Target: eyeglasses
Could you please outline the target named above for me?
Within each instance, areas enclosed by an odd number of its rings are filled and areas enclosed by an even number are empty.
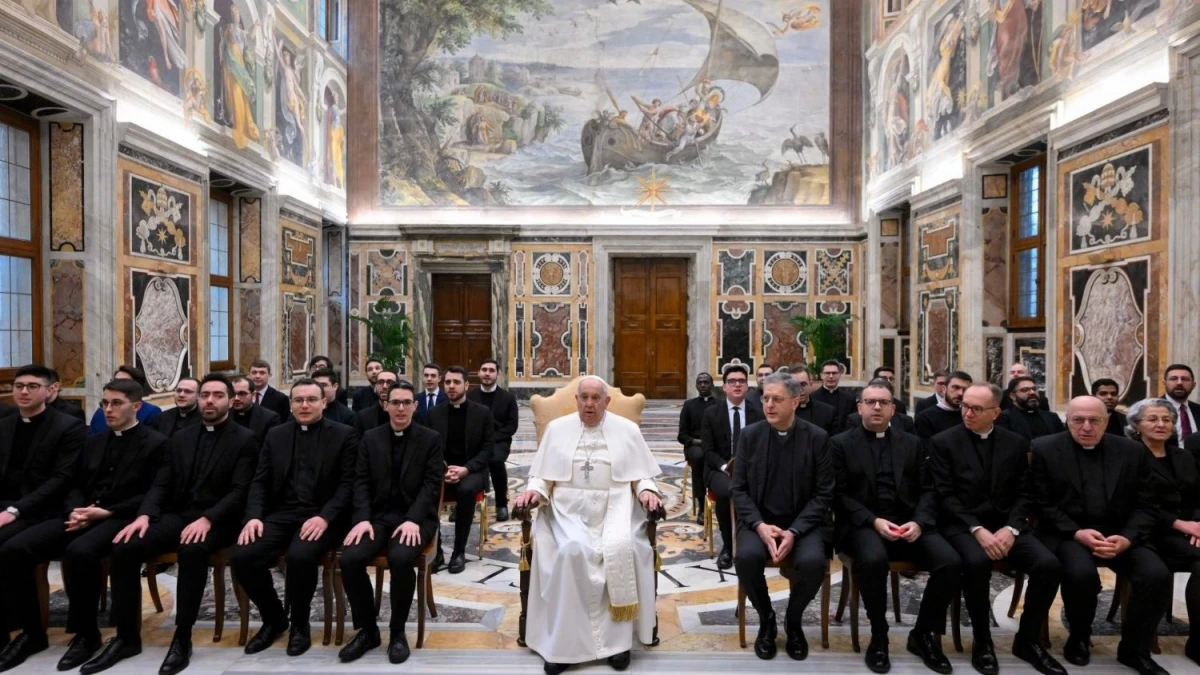
[[[15,391],[21,391],[36,392],[43,388],[45,385],[38,383],[14,383],[13,387]]]
[[[411,407],[416,405],[416,401],[412,399],[406,399],[402,400],[390,400],[385,403],[389,406],[401,408],[401,409]]]
[[[252,396],[252,393],[248,391],[235,391],[234,397],[239,398],[246,398]]]
[[[739,378],[735,378],[731,379],[727,377],[724,381],[726,385],[745,385],[748,383],[748,379]]]
[[[792,399],[783,396],[771,395],[764,395],[762,398],[762,402],[765,404],[771,403],[769,404],[780,405]]]
[[[315,405],[324,399],[321,397],[293,397],[290,402],[294,405]]]
[[[883,407],[894,404],[894,401],[890,399],[863,399],[859,403],[871,408],[876,407]]]
[[[1031,393],[1036,391],[1036,387],[1031,386],[1027,387],[1022,387],[1015,390],[1018,393],[1026,394]]]
[[[1068,423],[1075,426],[1081,426],[1089,425],[1094,427],[1099,426],[1105,422],[1105,418],[1095,417],[1083,417],[1073,416],[1068,418]]]
[[[997,409],[999,406],[979,406],[961,405],[960,408],[962,412],[974,415],[979,415],[989,410]]]
[[[117,400],[101,400],[98,406],[102,409],[119,409],[129,404],[129,401]]]

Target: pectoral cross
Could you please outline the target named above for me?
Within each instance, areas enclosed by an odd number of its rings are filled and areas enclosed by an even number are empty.
[[[581,471],[583,472],[585,477],[585,481],[590,481],[590,474],[595,468],[590,462],[590,456],[585,461],[585,462],[581,467]]]

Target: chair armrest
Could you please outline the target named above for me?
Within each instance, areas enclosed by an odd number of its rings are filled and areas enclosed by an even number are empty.
[[[532,507],[528,506],[521,507],[514,507],[512,510],[512,517],[521,522],[530,522],[532,518]]]

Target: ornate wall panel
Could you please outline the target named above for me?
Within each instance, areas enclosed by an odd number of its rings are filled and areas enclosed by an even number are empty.
[[[1155,144],[1148,143],[1114,155],[1103,156],[1070,172],[1067,184],[1071,192],[1069,218],[1071,233],[1069,252],[1073,254],[1111,246],[1120,246],[1150,239],[1157,210],[1154,195],[1156,185],[1155,156]]]
[[[513,243],[509,260],[511,295],[509,309],[509,378],[516,381],[559,382],[590,372],[594,354],[595,337],[592,328],[590,291],[594,287],[591,243],[569,244],[531,241]]]
[[[532,308],[532,319],[530,327],[530,335],[533,370],[535,376],[555,378],[564,376],[571,368],[571,305],[563,303],[533,303]]]
[[[911,329],[916,336],[911,375],[912,386],[922,388],[932,385],[932,374],[942,368],[953,369],[959,364],[960,331],[958,307],[959,297],[959,228],[961,220],[961,201],[917,213],[913,221],[916,237],[917,268],[914,275],[916,303]]]
[[[311,229],[297,227],[281,220],[282,244],[281,248],[282,266],[282,284],[292,286],[296,286],[308,289],[315,289],[319,270],[316,264],[317,260],[316,253],[317,247],[315,234]]]
[[[51,122],[49,126],[50,191],[49,195],[51,244],[51,251],[83,252],[85,235],[84,216],[84,127],[80,124]]]
[[[365,348],[362,344],[365,328],[362,323],[353,317],[362,316],[363,308],[361,304],[361,262],[363,253],[357,252],[351,244],[351,251],[349,259],[348,330],[349,351],[348,380],[356,380],[362,372],[366,360]]]
[[[254,288],[246,288],[238,290],[239,334],[238,368],[242,372],[248,372],[251,362],[259,357],[261,350],[262,323],[261,316],[261,290]]]
[[[806,315],[807,311],[806,303],[801,302],[765,302],[764,308],[763,350],[765,361],[773,365],[789,366],[807,363],[808,346],[799,330],[790,320],[795,316]]]
[[[881,293],[879,301],[880,313],[880,328],[887,329],[895,329],[899,327],[901,295],[901,279],[900,260],[901,248],[899,242],[882,242],[880,246],[880,270],[881,278],[880,287]]]
[[[344,373],[346,355],[344,331],[345,325],[344,317],[346,290],[344,279],[345,265],[345,238],[347,234],[345,229],[339,227],[324,229],[325,254],[325,266],[327,334],[327,344],[326,353],[332,361],[335,369]]]
[[[1014,338],[1014,359],[1024,364],[1035,381],[1039,383],[1039,390],[1044,393],[1048,361],[1046,347],[1046,340],[1044,336],[1039,334],[1029,335],[1027,334]]]
[[[316,351],[316,335],[322,330],[322,321],[317,312],[321,270],[318,263],[321,259],[319,223],[309,221],[301,222],[301,216],[282,211],[279,218],[281,242],[280,264],[281,268],[281,349],[279,371],[281,384],[306,373],[307,361]]]
[[[1005,336],[986,336],[985,341],[985,356],[984,361],[986,369],[985,375],[987,382],[1003,387],[1006,373],[1004,344]]]
[[[1008,271],[1008,209],[1004,207],[984,207],[982,215],[982,225],[985,244],[983,252],[984,264],[983,293],[984,297],[983,318],[983,325],[996,327],[1004,325],[1007,319],[1007,300],[1009,284]]]
[[[85,337],[86,333],[84,301],[85,295],[85,262],[78,260],[56,260],[51,263],[50,275],[51,281],[51,315],[52,365],[60,374],[62,386],[66,388],[84,387],[86,383]]]
[[[192,374],[190,345],[194,342],[191,333],[193,308],[191,301],[195,284],[194,278],[188,275],[168,275],[130,268],[128,282],[130,294],[126,299],[127,321],[133,329],[129,331],[129,352],[133,354],[132,363],[143,370],[152,391],[156,393],[171,391],[180,378]]]
[[[244,283],[262,283],[261,261],[262,237],[261,235],[262,200],[258,198],[239,198],[238,203],[238,236],[240,281]]]
[[[284,361],[280,368],[281,382],[305,375],[308,361],[315,353],[315,332],[313,328],[316,321],[316,298],[308,294],[284,291],[282,295],[283,318],[282,325],[282,333]]]
[[[954,280],[958,278],[958,229],[961,213],[961,203],[927,214],[923,214],[916,220],[917,230],[918,271],[917,282],[923,284]]]
[[[377,303],[385,299],[385,310],[389,312],[403,312],[410,315],[416,330],[416,317],[411,315],[413,287],[412,254],[404,242],[376,242],[351,240],[349,244],[348,292],[346,296],[348,320],[349,362],[346,369],[349,374],[351,384],[358,385],[367,384],[363,370],[366,360],[374,351],[377,344],[367,325],[353,318],[378,316]],[[417,376],[410,371],[410,358],[406,357],[401,362],[401,377],[411,378]]]
[[[917,368],[918,382],[925,385],[932,384],[934,371],[944,368],[954,368],[958,362],[959,335],[958,304],[958,287],[947,287],[934,290],[922,290],[918,292],[917,341]]]

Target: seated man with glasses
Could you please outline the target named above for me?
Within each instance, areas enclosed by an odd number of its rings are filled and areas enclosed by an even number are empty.
[[[356,412],[355,427],[361,437],[369,430],[386,425],[389,421],[389,415],[387,397],[389,392],[397,385],[398,377],[394,372],[382,371],[377,374],[374,387],[377,405],[366,407]]]
[[[872,380],[881,379],[887,381],[894,391],[898,390],[896,379],[895,370],[890,366],[879,366],[873,371]],[[897,415],[907,416],[907,409],[904,401],[897,397],[894,397],[895,410]]]
[[[1030,579],[1019,629],[1013,641],[1012,653],[1046,675],[1065,675],[1065,669],[1039,644],[1042,624],[1058,591],[1061,567],[1057,559],[1031,531],[1031,517],[1034,507],[1029,480],[1029,442],[1022,436],[997,425],[1002,392],[995,384],[981,382],[966,389],[962,406],[963,424],[935,435],[929,442],[930,454],[929,465],[938,498],[938,530],[962,557],[963,592],[974,635],[972,664],[979,673],[994,675],[999,669],[991,636],[990,584],[994,563],[1006,559],[1014,569],[1029,574]]]
[[[817,426],[831,435],[835,432],[834,427],[836,415],[836,410],[831,406],[811,398],[812,380],[806,365],[799,365],[789,369],[790,376],[797,384],[799,388],[798,403],[796,409],[796,417]]]
[[[1013,405],[1001,413],[996,422],[997,426],[1016,432],[1031,441],[1039,437],[1064,432],[1065,428],[1060,418],[1054,413],[1041,407],[1042,401],[1035,380],[1026,374],[1011,380],[1008,387],[1007,397]]]
[[[236,375],[231,378],[231,382],[234,388],[234,395],[231,407],[231,417],[236,424],[252,431],[259,446],[265,438],[268,431],[280,422],[278,415],[274,412],[254,402],[252,383],[245,375]]]
[[[741,432],[746,426],[764,419],[762,408],[747,398],[749,371],[745,365],[733,364],[726,368],[723,375],[724,403],[712,406],[705,411],[702,420],[701,436],[705,469],[705,484],[716,496],[715,509],[722,541],[722,547],[717,561],[718,569],[728,569],[733,566],[733,540],[730,501],[732,481],[729,464],[736,451]]]

